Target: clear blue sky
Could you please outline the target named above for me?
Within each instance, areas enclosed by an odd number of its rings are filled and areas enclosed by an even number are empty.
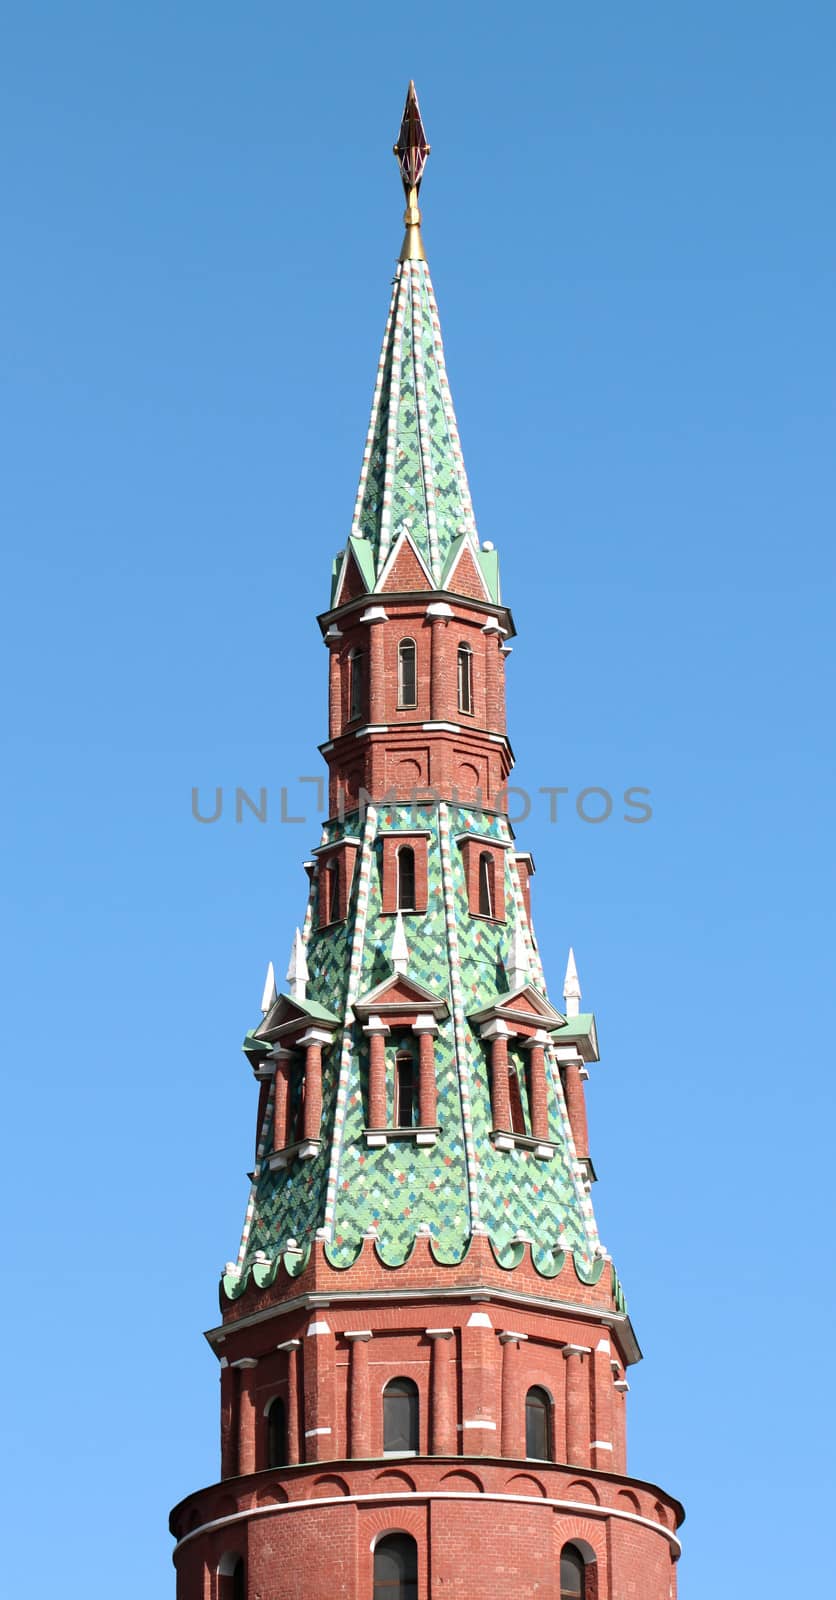
[[[834,218],[836,14],[829,3],[351,5],[32,3],[6,15],[0,85],[2,387],[7,898],[3,1197],[5,1222],[4,1581],[11,1595],[109,1597],[174,1596],[165,1514],[173,1501],[217,1474],[217,1375],[200,1330],[216,1321],[216,1276],[238,1244],[256,1098],[238,1044],[256,1016],[267,957],[284,969],[319,821],[199,827],[190,817],[191,785],[278,789],[316,771],[326,724],[326,658],[312,617],[327,601],[329,564],[349,525],[403,205],[392,150],[408,76],[415,76],[433,150],[423,192],[425,230],[481,537],[496,541],[519,632],[509,673],[518,782],[571,790],[556,826],[539,798],[517,837],[536,854],[536,923],[556,994],[571,941],[603,1045],[589,1090],[599,1227],[621,1271],[646,1360],[633,1374],[629,1424],[631,1470],[661,1482],[687,1503],[681,1600],[785,1597],[782,1540],[790,1540],[794,1593],[820,1591],[825,1553],[815,1506],[832,1493],[833,846]],[[584,824],[571,805],[580,788],[650,787],[652,822]]]

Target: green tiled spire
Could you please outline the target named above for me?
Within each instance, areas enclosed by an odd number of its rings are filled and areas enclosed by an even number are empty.
[[[428,266],[424,259],[399,261],[380,359],[369,428],[351,532],[370,555],[377,581],[400,534],[406,530],[439,588],[453,548],[464,536],[478,556],[478,537],[445,364],[439,318]]]

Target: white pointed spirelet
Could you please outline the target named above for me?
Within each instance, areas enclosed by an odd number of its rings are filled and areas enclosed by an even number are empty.
[[[268,964],[261,1004],[262,1015],[266,1015],[276,1001],[277,995],[273,964],[271,960]]]
[[[579,1005],[582,993],[577,972],[573,948],[570,947],[563,987],[563,996],[565,1003],[565,1013],[567,1017],[579,1016]]]
[[[407,974],[410,958],[402,913],[398,911],[396,918],[393,936],[391,958],[393,968],[396,973]]]
[[[530,967],[528,950],[526,944],[522,923],[518,921],[515,927],[513,938],[510,963],[506,974],[511,992],[520,988],[528,982],[530,977]]]
[[[304,944],[301,933],[298,927],[295,931],[289,964],[286,976],[290,995],[296,999],[306,999],[306,988],[309,976]]]

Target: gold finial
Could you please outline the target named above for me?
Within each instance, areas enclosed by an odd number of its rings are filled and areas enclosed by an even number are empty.
[[[431,148],[427,141],[421,117],[414,81],[410,80],[398,139],[393,149],[399,164],[406,200],[404,218],[406,233],[400,257],[401,261],[426,259],[420,231],[421,213],[418,204],[418,195],[424,168]]]

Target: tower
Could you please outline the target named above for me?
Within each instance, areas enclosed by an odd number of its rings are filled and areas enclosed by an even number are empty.
[[[626,1475],[626,1369],[641,1357],[617,1274],[595,1231],[583,1082],[599,1055],[594,1016],[580,1010],[581,990],[571,950],[560,1007],[549,997],[531,917],[532,858],[514,839],[503,794],[513,762],[505,721],[504,674],[513,621],[501,594],[496,550],[479,542],[445,367],[438,313],[420,231],[419,188],[429,149],[411,84],[396,150],[406,195],[406,231],[389,307],[351,531],[333,569],[329,608],[318,618],[329,660],[328,820],[307,864],[308,901],[281,993],[269,969],[259,1021],[243,1042],[258,1088],[255,1163],[238,1257],[222,1275],[220,1323],[206,1335],[221,1365],[221,1480],[188,1496],[172,1512],[178,1600],[472,1600],[476,1594],[508,1600],[672,1600],[682,1508],[664,1490]]]

